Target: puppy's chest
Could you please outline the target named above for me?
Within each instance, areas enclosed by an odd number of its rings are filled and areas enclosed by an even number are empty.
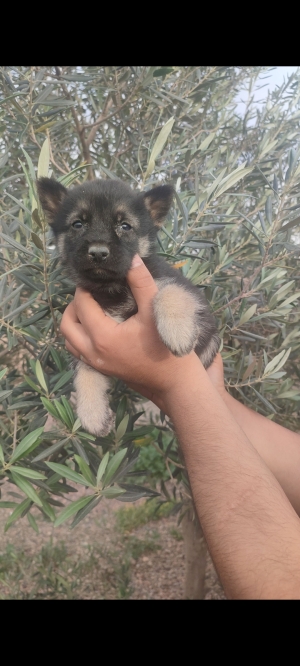
[[[128,288],[125,293],[121,294],[113,294],[109,295],[97,294],[93,293],[93,296],[99,304],[106,314],[116,321],[121,322],[127,319],[136,314],[137,310],[137,306],[132,294]]]

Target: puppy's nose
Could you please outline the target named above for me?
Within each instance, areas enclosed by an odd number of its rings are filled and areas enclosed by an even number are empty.
[[[103,244],[94,244],[89,247],[88,254],[93,258],[97,259],[102,260],[102,261],[107,259],[110,253],[108,246]]]

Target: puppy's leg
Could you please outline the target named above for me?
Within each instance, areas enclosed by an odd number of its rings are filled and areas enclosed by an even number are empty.
[[[201,338],[195,349],[195,351],[199,357],[203,365],[206,369],[210,366],[219,350],[220,344],[220,338],[218,334],[214,333],[209,339],[209,340],[205,346],[203,346],[203,342]]]
[[[191,352],[195,346],[198,340],[201,328],[199,316],[202,308],[202,304],[195,295],[174,281],[166,280],[157,280],[157,285],[159,290],[154,299],[153,304],[154,315],[158,332],[162,340],[172,353],[178,356],[182,356]]]
[[[83,426],[87,431],[96,436],[105,436],[110,432],[113,421],[113,415],[109,405],[107,393],[110,387],[110,379],[87,365],[80,360],[76,365],[74,380],[74,384],[76,391],[76,412]]]

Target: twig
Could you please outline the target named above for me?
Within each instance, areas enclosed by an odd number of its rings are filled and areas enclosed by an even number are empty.
[[[76,112],[73,105],[70,110],[73,117],[77,133],[82,147],[83,157],[88,165],[91,160],[91,158],[88,146],[86,142],[84,134],[85,132],[84,126],[80,124],[80,122]],[[59,67],[55,65],[56,77],[60,80],[60,84],[67,99],[73,101],[71,96],[65,84],[61,79],[61,72]],[[93,181],[94,177],[94,173],[93,169],[91,165],[86,168],[88,168],[88,179]]]
[[[17,431],[17,410],[14,410],[14,427],[13,438],[12,449],[14,453],[16,447]]]

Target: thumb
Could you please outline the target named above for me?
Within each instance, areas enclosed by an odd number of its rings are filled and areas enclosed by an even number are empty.
[[[127,275],[127,281],[138,307],[138,311],[141,316],[147,316],[151,313],[152,317],[152,301],[158,289],[152,276],[139,255],[135,255],[132,261],[131,267]]]

